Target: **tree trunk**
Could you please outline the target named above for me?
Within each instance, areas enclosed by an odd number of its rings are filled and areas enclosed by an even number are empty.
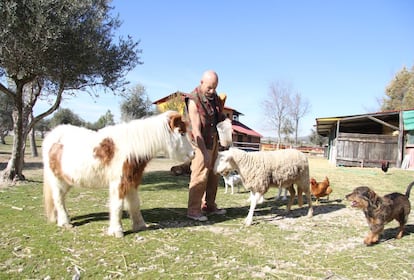
[[[25,180],[24,174],[22,174],[24,163],[25,139],[24,135],[23,120],[23,110],[21,94],[22,94],[22,86],[20,89],[20,99],[18,90],[16,91],[17,95],[15,107],[13,111],[13,128],[14,134],[13,141],[13,145],[11,157],[8,163],[6,168],[0,174],[0,180],[5,181],[11,182],[19,180]]]
[[[29,136],[30,134],[30,141],[31,153],[33,157],[38,157],[38,152],[35,139],[35,129],[33,128],[30,133]]]

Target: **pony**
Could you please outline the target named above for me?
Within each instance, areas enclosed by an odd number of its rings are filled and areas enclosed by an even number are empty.
[[[108,234],[117,237],[124,237],[121,221],[123,208],[128,209],[132,223],[132,228],[134,232],[145,229],[146,225],[141,213],[138,189],[145,167],[152,158],[162,152],[172,159],[181,162],[187,162],[194,158],[195,153],[187,134],[187,125],[178,112],[168,111],[161,114],[116,125],[106,127],[97,131],[70,125],[59,125],[47,134],[43,142],[44,183],[43,187],[45,211],[47,218],[50,222],[56,222],[59,227],[72,227],[65,204],[65,196],[72,187],[78,187],[91,188],[104,186],[109,188],[109,223]]]

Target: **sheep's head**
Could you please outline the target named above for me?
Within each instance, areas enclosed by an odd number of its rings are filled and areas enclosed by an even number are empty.
[[[220,174],[224,176],[226,176],[230,171],[237,170],[237,166],[236,166],[231,153],[228,149],[227,151],[225,151],[219,152],[216,160],[214,166],[213,170],[215,174]]]

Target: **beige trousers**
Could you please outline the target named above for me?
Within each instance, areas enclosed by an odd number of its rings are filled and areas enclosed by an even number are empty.
[[[217,192],[219,176],[214,174],[213,170],[209,169],[205,166],[203,156],[201,150],[195,146],[195,156],[191,163],[191,176],[189,186],[188,209],[187,215],[199,215],[201,212],[201,208],[206,208],[211,211],[214,211],[217,207],[215,201]],[[208,150],[213,165],[217,157],[218,151],[218,142],[217,139],[213,145],[212,150]]]

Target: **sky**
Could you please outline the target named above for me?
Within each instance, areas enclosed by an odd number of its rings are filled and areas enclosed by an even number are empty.
[[[376,112],[380,109],[379,100],[385,96],[385,88],[403,67],[411,68],[414,64],[414,0],[339,0],[335,1],[321,0],[214,0],[206,1],[174,0],[149,0],[133,1],[117,0],[112,2],[113,12],[119,16],[122,26],[115,32],[115,36],[129,36],[140,43],[142,65],[138,66],[126,76],[131,86],[142,83],[150,100],[154,101],[177,91],[190,92],[197,86],[204,71],[211,69],[219,74],[217,93],[227,93],[226,105],[242,113],[239,120],[265,137],[275,137],[276,133],[268,123],[262,103],[269,98],[270,86],[274,83],[287,84],[309,102],[310,110],[299,122],[299,136],[308,136],[316,123],[316,118],[362,114]],[[86,121],[94,122],[109,109],[115,116],[115,121],[120,121],[120,104],[122,100],[110,94],[101,95],[98,99],[85,95],[63,101],[61,107],[71,109]]]

